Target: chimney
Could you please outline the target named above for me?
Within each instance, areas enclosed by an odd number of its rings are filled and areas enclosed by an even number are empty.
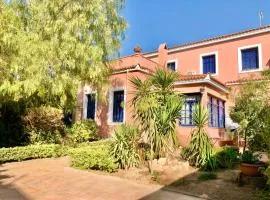
[[[133,50],[135,54],[141,54],[142,52],[142,48],[141,47],[137,45],[138,46],[135,46]]]
[[[159,45],[158,52],[158,61],[161,66],[165,66],[167,58],[167,53],[168,55],[167,50],[167,45],[164,43],[163,43]]]

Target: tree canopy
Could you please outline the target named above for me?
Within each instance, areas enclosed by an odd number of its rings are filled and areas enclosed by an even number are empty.
[[[0,5],[0,88],[1,100],[9,98],[13,100],[17,100],[24,98],[34,97],[46,103],[59,107],[72,107],[75,101],[78,87],[81,83],[88,83],[95,89],[99,90],[106,80],[106,78],[110,71],[107,60],[112,57],[119,48],[123,33],[126,27],[126,22],[120,14],[120,10],[124,4],[123,0],[52,0],[15,0],[7,1],[1,0]]]
[[[262,144],[266,140],[262,141],[261,138],[267,138],[265,134],[269,135],[269,125],[270,127],[269,120],[270,109],[269,98],[269,71],[265,71],[263,74],[264,79],[260,81],[250,81],[242,85],[238,93],[235,101],[235,105],[231,108],[230,115],[232,120],[240,125],[238,129],[239,133],[245,138],[245,143],[244,150],[246,146],[246,142],[248,142],[251,149],[254,147],[257,151],[256,147],[258,142]]]

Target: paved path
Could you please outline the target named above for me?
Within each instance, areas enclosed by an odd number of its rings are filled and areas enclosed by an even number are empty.
[[[41,159],[14,163],[10,163],[0,166],[0,200],[15,200],[19,199],[24,200],[108,200],[106,199],[119,200],[139,199],[146,200],[160,200],[164,199],[169,200],[196,200],[197,198],[161,189],[161,186],[151,185],[141,185],[131,181],[111,176],[100,175],[85,171],[73,169],[69,167],[69,162],[67,158],[60,158],[56,159]]]

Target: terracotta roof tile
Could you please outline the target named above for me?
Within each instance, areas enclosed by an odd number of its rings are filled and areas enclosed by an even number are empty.
[[[212,41],[217,40],[223,39],[231,37],[236,36],[243,34],[251,33],[252,32],[261,30],[265,29],[270,28],[270,25],[266,25],[266,26],[259,27],[245,30],[242,31],[229,34],[225,34],[220,36],[213,37],[205,39],[192,42],[190,42],[178,45],[171,47],[168,48],[168,50],[172,50],[178,48],[194,45],[198,44]],[[143,55],[152,54],[159,52],[157,51],[159,50],[155,50],[155,51],[143,53]]]
[[[237,84],[246,83],[252,81],[264,81],[269,79],[262,77],[251,77],[253,78],[248,77],[246,78],[244,78],[236,80],[232,80],[225,83],[227,86]]]
[[[198,80],[202,80],[207,79],[205,78],[209,75],[207,74],[199,74],[197,75],[180,75],[179,77],[179,81],[187,81]],[[210,79],[215,82],[223,86],[224,87],[226,87],[226,85],[222,82],[215,78],[209,74]]]
[[[124,57],[114,60],[111,63],[111,67],[112,65],[113,70],[123,70],[131,68],[138,65],[147,69],[151,71],[155,71],[157,68],[161,67],[159,64],[147,58],[146,58],[141,54],[135,54],[128,56]]]
[[[205,79],[207,75],[205,74],[201,74],[199,75],[180,75],[179,77],[179,81],[183,81],[198,80]]]

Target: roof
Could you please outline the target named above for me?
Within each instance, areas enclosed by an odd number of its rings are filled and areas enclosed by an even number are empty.
[[[121,71],[131,69],[137,66],[140,66],[140,68],[145,69],[151,71],[155,71],[157,68],[162,67],[159,64],[149,59],[144,57],[142,54],[138,53],[128,56],[124,57],[121,57],[111,62],[111,65],[114,71]]]
[[[247,77],[245,78],[244,78],[236,80],[229,81],[225,83],[227,87],[228,86],[242,84],[247,83],[251,81],[268,81],[270,80],[264,77]]]
[[[266,25],[261,27],[255,28],[250,29],[234,33],[222,35],[221,36],[213,37],[206,39],[186,43],[168,48],[168,52],[171,53],[177,51],[186,49],[191,48],[202,46],[204,45],[216,43],[230,40],[245,37],[255,35],[267,32],[270,32],[270,25]],[[145,57],[149,57],[156,56],[158,52],[158,50],[156,50],[152,52],[147,52],[143,54]]]
[[[198,75],[180,75],[178,81],[174,84],[177,85],[195,84],[197,84],[206,83],[218,88],[222,90],[223,92],[228,93],[228,87],[223,83],[215,78],[209,74],[200,74]]]

